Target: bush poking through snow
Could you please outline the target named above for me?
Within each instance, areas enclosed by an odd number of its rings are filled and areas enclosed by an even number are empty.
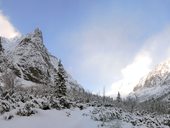
[[[23,109],[19,109],[16,114],[20,116],[29,116],[34,114],[38,112],[35,110],[30,109],[26,108],[21,108]]]
[[[59,103],[55,101],[54,100],[51,104],[51,108],[53,108],[59,110],[61,109],[61,107]]]
[[[2,114],[6,112],[9,112],[10,110],[10,105],[6,102],[0,101],[0,114]]]
[[[50,108],[49,103],[47,102],[41,102],[41,107],[39,107],[43,110],[49,110]]]
[[[10,120],[15,117],[13,116],[15,115],[8,114],[4,116],[4,119],[6,120]]]
[[[81,105],[79,106],[80,110],[83,110],[85,108],[83,107],[85,106]]]
[[[22,116],[29,116],[34,114],[38,112],[35,110],[33,110],[34,105],[30,103],[26,103],[28,104],[25,104],[24,108],[20,108],[16,113],[17,115]]]
[[[71,107],[71,103],[70,103],[64,98],[60,98],[60,100],[59,101],[62,107],[63,108],[65,108],[70,109]]]

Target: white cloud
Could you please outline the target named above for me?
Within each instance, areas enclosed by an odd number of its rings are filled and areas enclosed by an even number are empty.
[[[71,58],[71,64],[76,71],[71,72],[79,82],[84,84],[84,86],[94,92],[100,90],[100,92],[105,85],[107,94],[114,95],[120,90],[125,96],[131,91],[139,79],[149,71],[152,67],[160,62],[165,59],[169,57],[170,49],[170,43],[169,38],[170,28],[166,27],[164,30],[157,34],[152,36],[151,34],[155,34],[159,29],[150,30],[151,27],[146,25],[141,22],[137,22],[127,17],[123,20],[115,17],[112,18],[115,20],[110,20],[110,18],[105,20],[99,18],[99,19],[94,16],[92,19],[92,21],[79,28],[81,30],[76,30],[77,32],[73,32],[69,41],[75,43],[71,44],[74,50],[74,57]],[[146,36],[150,36],[148,40]]]
[[[89,85],[84,85],[88,88],[95,88],[97,91],[102,89],[105,85],[107,91],[109,85],[111,84],[113,79],[117,79],[120,75],[120,69],[126,65],[132,58],[132,57],[135,52],[133,49],[135,49],[135,46],[133,42],[129,43],[128,40],[128,35],[131,33],[130,30],[125,32],[124,28],[120,28],[116,27],[96,25],[92,25],[85,28],[79,33],[75,34],[74,42],[73,46],[75,46],[77,52],[74,59],[73,59],[75,68],[74,66],[73,68],[77,70],[77,74],[82,74],[75,78],[81,77],[84,81],[80,81],[80,83],[86,83]],[[129,52],[129,54],[124,54],[125,52]],[[90,91],[94,91],[96,90],[92,90]],[[88,87],[91,86],[93,87]]]
[[[141,52],[143,53],[139,53],[135,58],[132,64],[131,64],[125,67],[127,68],[123,69],[122,69],[121,73],[122,71],[123,77],[124,77],[128,80],[131,81],[135,80],[146,74],[149,70],[149,66],[150,66],[152,60],[151,59],[148,53],[146,52]]]
[[[151,67],[153,67],[157,64],[158,64],[164,60],[170,58],[170,37],[169,35],[170,31],[170,27],[166,27],[164,30],[157,34],[151,37],[144,42],[144,45],[138,53],[134,58],[133,62],[130,64],[121,69],[122,78],[117,81],[114,81],[111,87],[110,91],[107,92],[107,95],[111,95],[116,96],[117,92],[120,91],[124,96],[129,94],[132,90],[133,91],[134,86],[139,82],[140,78],[141,78],[151,70]]]
[[[126,67],[121,70],[122,75],[122,79],[121,79],[117,81],[112,84],[111,89],[107,94],[108,95],[117,96],[115,95],[119,92],[118,91],[124,96],[128,95],[129,93],[133,91],[134,86],[139,82],[140,78],[147,74],[150,70],[150,65],[151,67],[152,60],[149,54],[150,53],[144,52],[142,52],[137,55],[136,56],[131,64],[127,65]]]
[[[5,16],[2,12],[1,10],[0,12],[0,29],[1,27],[0,32],[0,36],[2,36],[8,38],[12,38],[16,36],[19,36],[20,34],[12,24],[7,16]]]

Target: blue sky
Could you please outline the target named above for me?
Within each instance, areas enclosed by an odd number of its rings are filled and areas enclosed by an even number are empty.
[[[8,0],[0,0],[0,9],[2,17],[6,17],[6,19],[10,24],[18,33],[25,34],[34,30],[34,28],[39,27],[43,32],[45,45],[51,53],[61,59],[64,65],[74,78],[87,89],[93,92],[101,92],[104,85],[108,94],[116,93],[119,89],[124,93],[127,88],[133,88],[129,84],[134,83],[129,80],[138,74],[140,77],[155,65],[168,57],[169,50],[169,37],[165,34],[169,32],[170,20],[170,0],[143,0],[139,1],[135,0],[70,0],[31,0],[27,1],[19,0],[14,1]],[[141,67],[140,63],[145,66],[139,71],[138,71]],[[126,74],[129,70],[134,74]],[[165,44],[166,48],[162,46],[161,43]],[[132,72],[136,68],[138,72]],[[160,48],[163,53],[159,54]],[[160,41],[155,43],[155,39]],[[130,78],[126,76],[132,76]]]

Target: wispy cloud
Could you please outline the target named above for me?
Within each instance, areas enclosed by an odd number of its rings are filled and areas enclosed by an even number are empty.
[[[20,35],[19,31],[16,30],[16,29],[12,24],[9,19],[6,15],[5,16],[1,10],[0,13],[0,29],[1,27],[0,32],[0,36],[2,36],[8,38],[12,38],[16,36],[19,36]]]
[[[88,8],[87,14],[77,20],[77,17],[72,16],[76,21],[77,25],[71,28],[71,30],[66,32],[64,36],[56,37],[61,39],[55,42],[62,42],[62,47],[67,47],[65,51],[69,51],[69,54],[65,60],[73,75],[84,87],[89,89],[90,91],[97,92],[102,90],[105,85],[107,93],[113,94],[120,90],[124,90],[123,93],[129,93],[132,89],[134,85],[128,83],[134,83],[152,67],[156,63],[160,62],[164,58],[166,53],[168,56],[168,50],[164,51],[161,45],[153,44],[151,42],[155,42],[160,34],[161,37],[166,34],[163,32],[152,37],[151,36],[160,31],[160,29],[169,23],[169,8],[167,7],[167,3],[161,2],[150,2],[134,2],[130,4],[119,2],[107,2],[96,4],[90,9]],[[162,49],[162,55],[157,49]],[[70,30],[66,26],[66,30]],[[169,46],[169,43],[164,45]],[[149,39],[146,41],[147,37]],[[81,22],[78,20],[81,19]],[[61,48],[57,48],[60,50]],[[71,22],[67,23],[70,24]]]
[[[72,61],[74,61],[72,65],[74,65],[74,67],[79,75],[80,79],[85,80],[79,82],[83,83],[87,83],[86,87],[91,89],[100,90],[105,86],[107,91],[110,87],[111,83],[115,80],[120,78],[121,77],[120,70],[121,69],[129,63],[129,61],[132,61],[133,57],[136,53],[136,51],[138,47],[135,42],[130,39],[129,40],[129,35],[134,32],[136,28],[134,29],[133,30],[132,26],[121,27],[117,27],[114,23],[113,26],[108,25],[96,24],[90,25],[87,27],[80,30],[79,33],[74,33],[75,38],[70,42],[74,42],[73,46],[76,52],[75,57]],[[124,31],[127,30],[129,31]]]
[[[128,65],[121,69],[122,77],[120,80],[113,82],[112,87],[111,85],[111,90],[107,92],[107,95],[111,95],[115,96],[119,90],[123,95],[126,95],[132,91],[133,91],[134,86],[138,83],[140,79],[150,71],[156,64],[161,62],[164,60],[169,58],[170,48],[170,38],[169,34],[170,32],[170,28],[168,25],[164,30],[157,34],[147,39],[144,43],[144,45],[134,58],[134,60]]]
[[[139,82],[140,78],[147,74],[150,70],[150,67],[152,63],[152,59],[149,54],[149,53],[145,51],[146,52],[141,52],[135,56],[134,60],[128,65],[124,67],[126,68],[121,69],[121,72],[122,76],[120,80],[116,81],[115,80],[111,86],[111,88],[107,93],[107,95],[116,96],[118,91],[124,96],[128,95],[129,93],[133,91],[134,86]]]

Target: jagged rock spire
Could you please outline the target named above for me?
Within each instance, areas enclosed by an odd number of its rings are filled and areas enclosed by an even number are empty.
[[[34,31],[34,35],[37,36],[43,37],[42,36],[42,31],[38,28],[37,27]]]

